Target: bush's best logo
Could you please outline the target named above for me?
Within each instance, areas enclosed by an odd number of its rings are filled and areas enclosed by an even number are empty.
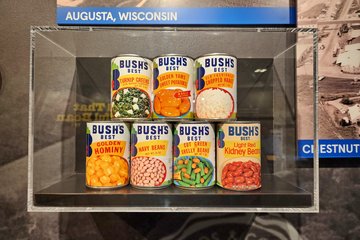
[[[245,126],[241,127],[231,126],[228,128],[229,134],[229,136],[244,136],[248,137],[253,136],[258,136],[259,134],[259,127],[255,126]]]
[[[92,133],[95,134],[124,134],[124,126],[122,125],[105,125],[107,126],[101,125],[93,125],[92,128]]]
[[[205,67],[227,67],[234,68],[235,65],[234,60],[233,58],[229,58],[221,57],[217,58],[211,57],[213,58],[206,58],[205,61]]]
[[[152,134],[150,135],[159,134],[168,134],[169,132],[169,127],[167,126],[152,126],[144,125],[141,125],[137,126],[137,134]]]
[[[189,135],[197,135],[195,136],[204,135],[209,135],[209,127],[207,126],[180,126],[179,129],[179,135],[184,135],[188,136]]]
[[[184,66],[186,67],[188,63],[187,60],[188,59],[184,57],[180,57],[175,56],[171,57],[165,57],[159,58],[158,63],[159,61],[159,66],[170,66],[168,65],[175,66]]]
[[[120,60],[119,63],[119,67],[122,68],[134,68],[139,69],[148,70],[149,67],[147,62],[145,61],[129,60]]]

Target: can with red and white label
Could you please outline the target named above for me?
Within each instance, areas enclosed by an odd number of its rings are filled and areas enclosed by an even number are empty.
[[[217,185],[227,189],[241,191],[245,191],[257,189],[261,187],[261,128],[259,122],[229,122],[218,125],[217,138]]]

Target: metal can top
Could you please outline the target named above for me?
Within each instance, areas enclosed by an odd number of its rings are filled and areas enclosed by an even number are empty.
[[[135,54],[120,54],[118,55],[114,57],[141,57],[139,55]]]
[[[113,120],[99,121],[92,121],[86,122],[87,124],[90,123],[95,123],[97,124],[102,123],[106,124],[107,123],[130,123],[130,121],[115,119],[111,119]]]
[[[209,54],[205,54],[200,56],[195,59],[198,59],[203,57],[218,56],[227,56],[237,58],[236,56],[226,53],[207,53]]]
[[[154,60],[161,57],[178,56],[181,57],[186,57],[191,59],[194,60],[193,58],[187,55],[174,53],[170,53],[168,54],[162,54],[158,56],[154,57]]]
[[[236,121],[236,119],[226,118],[195,118],[195,122],[201,122],[206,121],[204,122],[219,123],[232,123]]]
[[[132,123],[135,124],[143,124],[158,125],[170,125],[171,123],[164,121],[148,121],[142,120],[136,121],[136,120]]]
[[[150,60],[152,59],[145,57],[135,54],[120,54],[118,55],[113,57],[113,59],[118,57],[122,58],[123,57],[136,57],[148,60],[152,61]]]
[[[175,125],[186,124],[213,124],[212,122],[205,120],[201,121],[186,121],[188,122],[184,121],[180,122]]]
[[[262,122],[258,121],[228,121],[226,122],[222,122],[218,124],[259,124]]]

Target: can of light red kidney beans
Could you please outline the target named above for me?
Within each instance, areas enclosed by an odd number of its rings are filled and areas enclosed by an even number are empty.
[[[92,188],[101,189],[105,189],[121,187],[127,185],[129,182],[129,168],[130,146],[130,137],[129,124],[122,122],[103,122],[88,122],[86,128],[86,186]]]
[[[131,180],[130,182],[133,187],[142,188],[164,188],[169,186],[172,182],[172,130],[170,124],[163,122],[136,122],[132,125],[131,136]]]
[[[152,109],[151,101],[152,97],[152,61],[146,58],[133,54],[123,54],[116,57],[111,60],[111,119],[151,119],[152,115],[151,113]]]
[[[190,122],[188,123],[179,123],[174,130],[174,182],[175,186],[186,189],[196,190],[207,189],[215,185],[215,175],[216,171],[215,156],[215,135],[214,126],[208,122]]]
[[[194,60],[187,56],[176,54],[167,54],[155,58],[153,61],[153,92],[154,96],[153,107],[154,105],[153,114],[153,118],[156,119],[177,120],[182,119],[193,119],[194,82],[195,78],[194,73]]]
[[[237,58],[233,56],[223,53],[212,53],[200,57],[195,60],[196,76],[196,84],[195,113],[196,119],[223,120],[236,119],[237,109]]]
[[[261,127],[259,122],[229,122],[227,123],[219,124],[217,132],[217,185],[227,189],[241,191],[245,191],[257,189],[261,187]]]

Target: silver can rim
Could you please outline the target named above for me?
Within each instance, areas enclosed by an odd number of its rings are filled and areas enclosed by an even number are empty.
[[[162,121],[148,121],[138,120],[140,121],[136,121],[132,122],[132,125],[137,124],[156,125],[164,125],[171,126],[172,124],[168,122]]]
[[[96,121],[92,121],[86,122],[86,124],[90,124],[94,123],[97,124],[102,123],[106,124],[111,123],[117,124],[118,123],[129,124],[132,122],[128,120],[124,120],[112,119],[113,120],[102,121],[98,120]]]
[[[237,59],[237,57],[231,54],[225,53],[209,53],[202,55],[196,58],[195,60],[199,60],[201,58],[215,56],[223,56],[232,57],[236,59]]]
[[[183,124],[192,124],[190,125],[195,124],[208,124],[213,125],[214,123],[210,121],[204,120],[200,121],[187,121],[179,122],[175,125],[177,126]]]
[[[106,186],[107,187],[103,186],[99,187],[91,186],[87,184],[85,184],[86,188],[93,190],[100,191],[116,190],[117,189],[123,188],[129,185],[129,181],[128,183],[120,185],[114,186],[108,186],[110,187]]]
[[[219,125],[223,125],[238,124],[257,124],[261,125],[261,122],[259,121],[228,121],[226,122],[222,122],[217,124]]]
[[[153,62],[154,61],[159,58],[163,57],[176,56],[181,57],[185,57],[191,59],[193,62],[194,60],[195,59],[187,55],[183,54],[174,53],[170,53],[168,54],[162,54],[157,56],[153,58]]]
[[[116,59],[117,58],[133,57],[137,57],[138,58],[147,60],[151,62],[152,62],[152,59],[138,55],[139,54],[132,54],[128,53],[130,54],[120,54],[118,55],[113,57],[112,60],[112,61]]]

